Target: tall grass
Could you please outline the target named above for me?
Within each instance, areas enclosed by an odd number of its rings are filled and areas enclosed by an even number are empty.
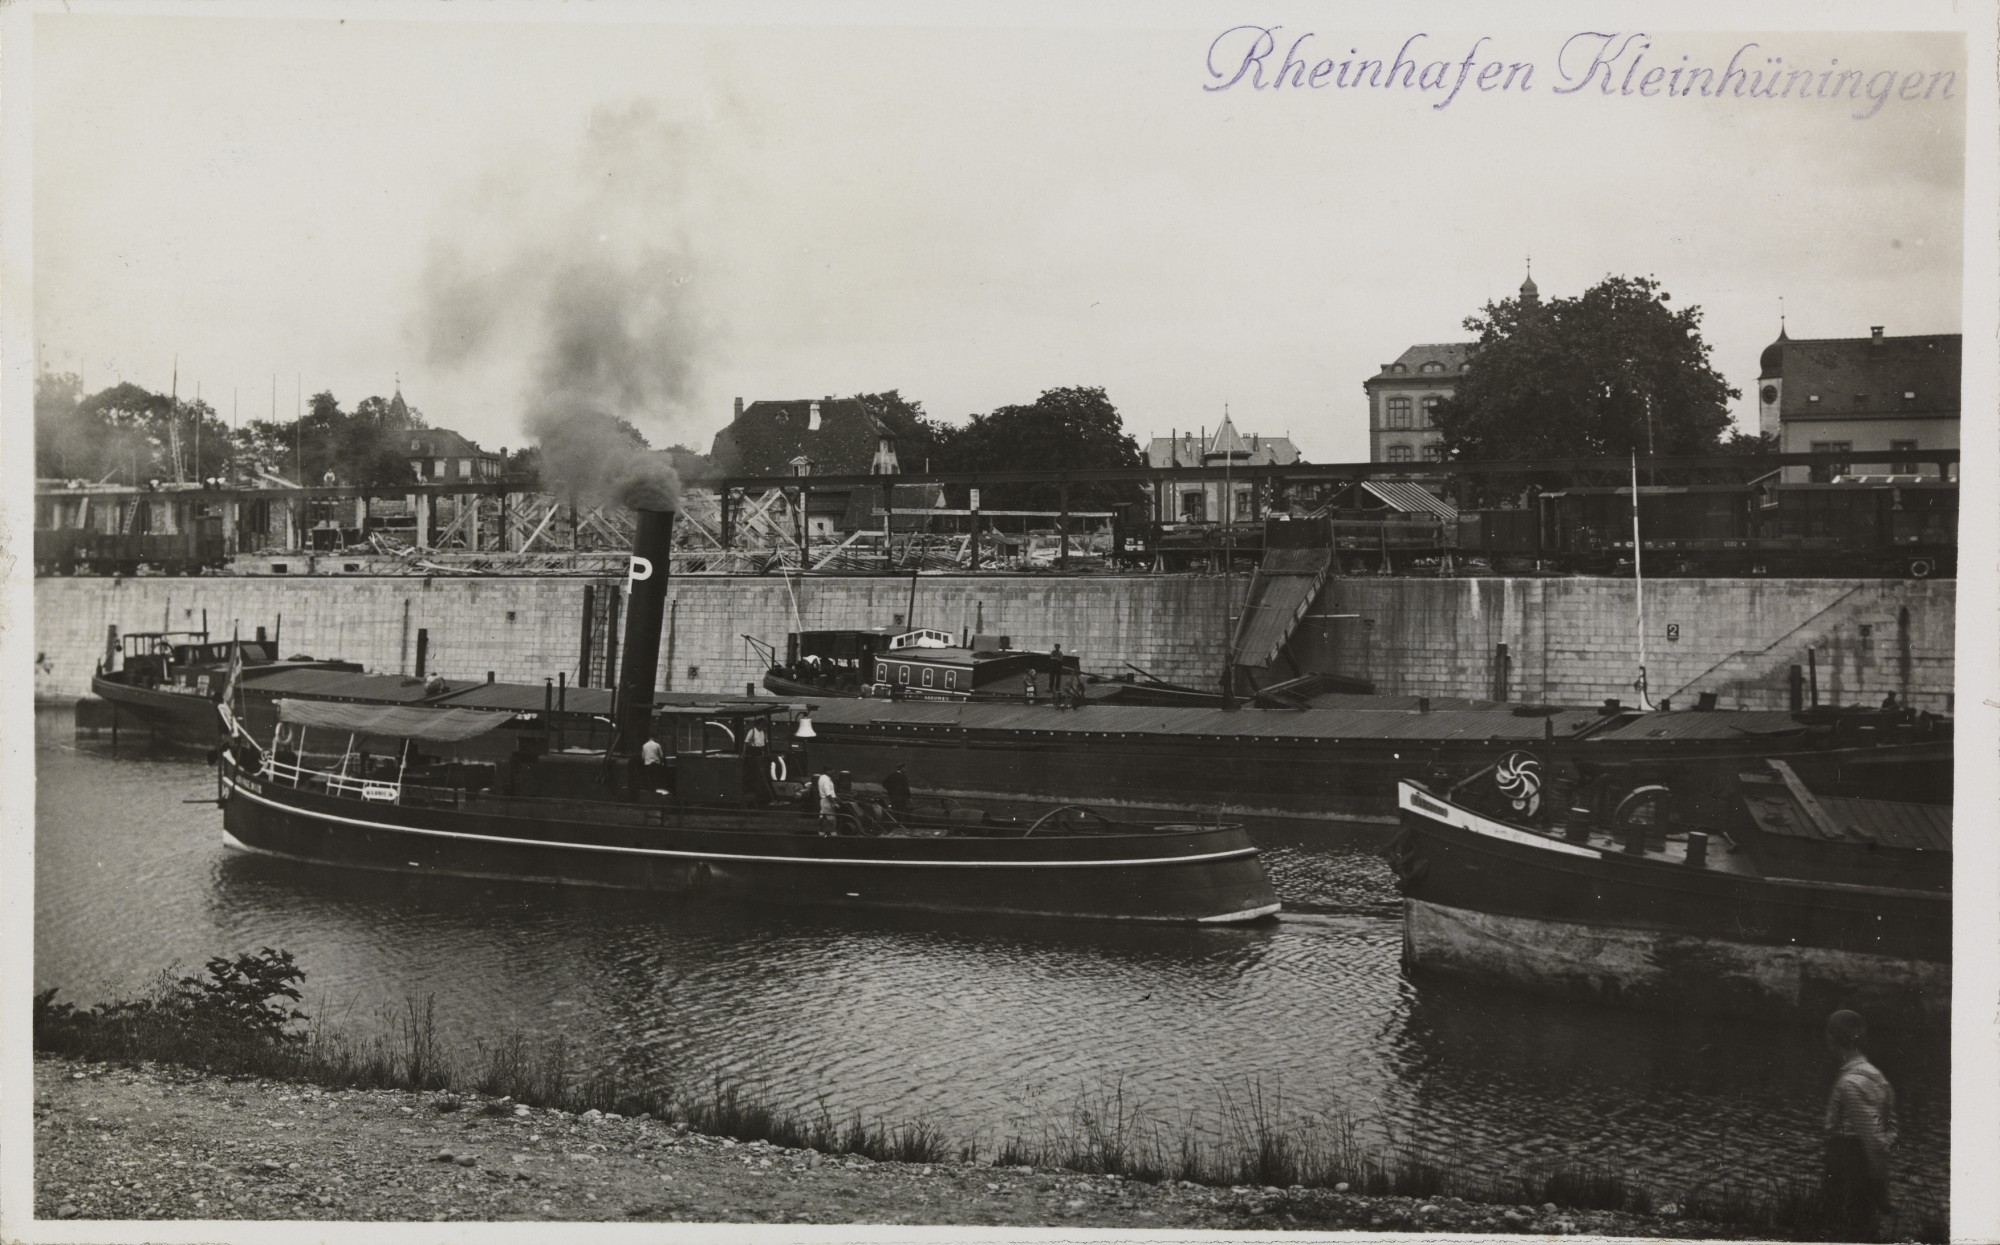
[[[256,955],[210,960],[206,977],[160,973],[140,994],[81,1011],[43,991],[33,1002],[37,1051],[104,1062],[161,1062],[223,1074],[307,1082],[329,1087],[429,1091],[438,1110],[459,1109],[465,1094],[485,1099],[484,1111],[504,1115],[516,1104],[580,1113],[591,1109],[633,1117],[646,1115],[705,1134],[875,1160],[920,1163],[982,1160],[978,1141],[955,1141],[932,1119],[893,1123],[835,1114],[823,1101],[809,1111],[784,1107],[740,1084],[717,1079],[697,1088],[604,1068],[580,1076],[569,1043],[560,1035],[538,1041],[516,1031],[454,1049],[440,1032],[433,999],[409,1000],[369,1037],[360,1038],[294,1008],[303,974],[288,954],[267,948]],[[1346,1113],[1296,1114],[1259,1082],[1222,1097],[1219,1129],[1203,1129],[1190,1114],[1171,1124],[1129,1098],[1122,1079],[1061,1109],[1041,1111],[1029,1133],[1010,1132],[993,1151],[990,1162],[1152,1182],[1177,1181],[1206,1186],[1341,1189],[1351,1194],[1421,1198],[1453,1196],[1474,1202],[1652,1213],[1655,1197],[1610,1169],[1574,1164],[1482,1177],[1419,1145],[1367,1146]],[[1839,1239],[1816,1187],[1799,1182],[1750,1181],[1691,1191],[1676,1199],[1680,1217],[1801,1239]],[[1902,1229],[1925,1241],[1948,1239],[1944,1216],[1936,1211],[1914,1214]]]

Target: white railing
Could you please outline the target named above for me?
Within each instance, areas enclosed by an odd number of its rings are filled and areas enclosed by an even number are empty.
[[[343,771],[326,771],[309,769],[297,763],[281,761],[267,753],[261,773],[268,780],[297,787],[307,785],[307,779],[316,779],[323,783],[328,794],[372,802],[399,803],[401,799],[401,781],[387,782],[350,775]]]

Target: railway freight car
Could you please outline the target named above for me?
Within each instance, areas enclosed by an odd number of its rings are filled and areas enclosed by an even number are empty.
[[[1956,574],[1958,487],[1954,481],[1854,477],[1827,483],[1667,486],[1641,487],[1639,525],[1645,573],[1664,576],[1870,576],[1924,578]],[[1633,529],[1630,487],[1573,488],[1542,494],[1525,508],[1464,512],[1457,525],[1458,553],[1498,573],[1632,574]]]
[[[222,567],[227,559],[220,518],[206,517],[192,521],[176,533],[105,532],[76,528],[37,529],[34,534],[34,563],[38,575],[105,574],[135,575],[143,568],[167,575],[191,575]]]

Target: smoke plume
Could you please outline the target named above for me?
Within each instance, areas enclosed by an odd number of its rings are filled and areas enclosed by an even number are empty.
[[[689,234],[691,173],[700,167],[695,134],[646,104],[594,112],[581,145],[569,159],[494,174],[480,190],[477,210],[435,246],[427,269],[421,330],[430,361],[453,367],[527,367],[522,396],[524,429],[541,450],[544,483],[586,505],[614,502],[653,509],[678,508],[680,483],[664,454],[638,451],[628,430],[669,426],[690,411],[702,345],[708,334]]]

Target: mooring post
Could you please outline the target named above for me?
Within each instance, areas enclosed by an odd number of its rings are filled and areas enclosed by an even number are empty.
[[[1065,481],[1059,485],[1059,498],[1060,512],[1058,518],[1059,551],[1057,562],[1059,570],[1067,570],[1069,562],[1068,527],[1069,513],[1069,483]]]

